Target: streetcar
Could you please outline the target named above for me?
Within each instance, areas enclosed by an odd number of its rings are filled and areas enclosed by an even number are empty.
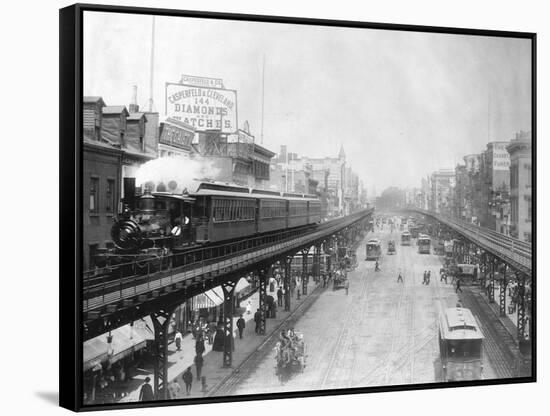
[[[401,235],[401,245],[411,245],[411,233],[408,231],[404,231]]]
[[[366,260],[378,260],[382,253],[381,243],[379,239],[371,239],[367,242],[366,249]]]
[[[442,377],[443,381],[456,381],[479,380],[482,378],[483,367],[482,352],[482,345],[484,337],[475,318],[469,309],[459,307],[446,309],[439,319],[439,343],[442,371]]]
[[[409,229],[412,238],[418,238],[419,232],[420,227],[416,226],[410,226]]]
[[[387,251],[388,255],[391,255],[396,253],[395,242],[393,240],[389,240],[388,243],[388,247]]]
[[[430,237],[425,234],[420,234],[417,241],[418,249],[418,253],[423,254],[430,254],[430,249],[431,241]]]

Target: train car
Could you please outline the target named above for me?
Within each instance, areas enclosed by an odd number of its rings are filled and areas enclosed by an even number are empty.
[[[439,343],[442,368],[442,377],[443,381],[455,381],[478,380],[482,379],[483,364],[482,349],[482,345],[484,337],[475,318],[469,309],[457,307],[446,309],[439,319]]]
[[[322,205],[320,200],[314,195],[306,195],[304,196],[308,201],[308,224],[317,224],[321,223],[322,217]]]
[[[308,200],[301,195],[300,194],[284,193],[283,196],[288,202],[288,228],[292,228],[307,225],[309,220],[308,215]]]
[[[196,192],[189,195],[195,199],[196,237],[196,243],[211,243],[251,236],[258,232],[258,216],[259,204],[258,199],[251,195],[248,188],[210,183],[201,183]]]
[[[376,239],[371,239],[367,242],[366,249],[366,260],[378,260],[382,253],[381,243],[380,240],[375,238]]]
[[[418,240],[417,241],[418,249],[418,253],[423,254],[430,254],[430,251],[431,241],[430,237],[424,234],[419,234]]]
[[[282,197],[280,193],[274,191],[252,190],[251,194],[257,198],[258,198],[258,207],[257,232],[260,233],[267,232],[275,230],[288,228],[288,223],[287,219],[288,215],[288,201]]]

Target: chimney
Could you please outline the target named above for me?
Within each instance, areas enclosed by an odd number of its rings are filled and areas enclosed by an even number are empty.
[[[137,87],[135,84],[133,87],[132,103],[130,103],[129,108],[129,113],[134,113],[139,112],[139,106],[137,103]]]

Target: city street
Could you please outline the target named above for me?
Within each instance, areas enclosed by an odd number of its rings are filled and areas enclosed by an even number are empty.
[[[439,282],[440,259],[435,255],[418,254],[415,242],[410,246],[400,246],[399,233],[385,229],[368,234],[367,239],[377,237],[381,239],[384,253],[380,262],[381,271],[374,272],[374,261],[365,261],[365,240],[358,248],[358,268],[349,274],[350,284],[348,297],[343,289],[335,291],[330,288],[326,289],[307,312],[295,323],[295,330],[303,332],[307,345],[307,365],[303,373],[295,375],[281,383],[275,374],[274,352],[266,351],[260,366],[244,381],[237,386],[232,393],[239,394],[360,387],[417,383],[440,382],[440,371],[437,317],[442,308],[455,306],[458,299],[452,285]],[[393,238],[397,244],[397,254],[386,255],[387,242]],[[431,281],[429,286],[421,284],[424,270],[431,270]],[[495,378],[494,373],[489,363],[484,364],[484,378]],[[397,277],[400,270],[404,278],[404,284],[397,283]]]

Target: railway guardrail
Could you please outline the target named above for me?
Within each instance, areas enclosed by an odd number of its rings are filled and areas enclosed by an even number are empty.
[[[473,242],[485,250],[491,253],[521,272],[531,276],[532,270],[532,244],[497,232],[489,229],[472,224],[467,222],[449,218],[429,211],[415,208],[411,210],[430,217],[436,220],[450,228],[465,238]]]
[[[160,270],[151,273],[147,272],[142,275],[134,275],[116,278],[109,274],[97,276],[89,272],[85,273],[82,286],[83,296],[83,313],[99,310],[122,301],[161,290],[166,287],[187,282],[193,282],[195,278],[212,273],[222,273],[231,272],[274,257],[283,254],[288,251],[299,248],[335,233],[349,226],[371,214],[373,209],[358,212],[346,217],[336,219],[322,224],[311,230],[296,234],[289,230],[272,233],[269,237],[263,236],[217,246],[192,249],[183,253],[168,255],[161,260],[167,265],[177,257],[185,263],[177,267],[163,267],[159,265]],[[250,244],[256,238],[262,238],[263,243],[259,245]],[[149,264],[142,264],[142,267],[149,267],[156,259],[151,259]],[[125,265],[136,267],[136,261]]]

